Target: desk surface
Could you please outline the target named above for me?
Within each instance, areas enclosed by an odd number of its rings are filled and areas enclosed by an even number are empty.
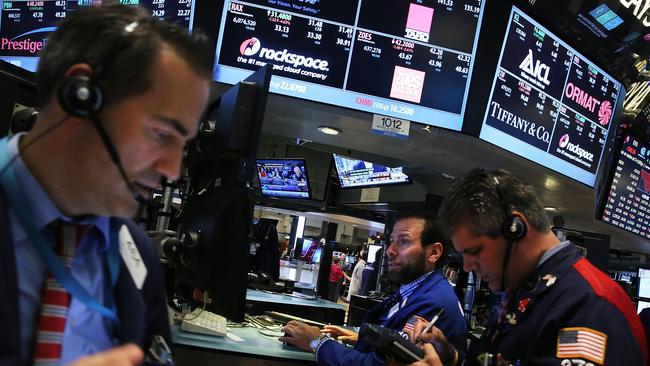
[[[228,333],[243,340],[237,341],[227,337],[220,337],[187,332],[180,329],[180,326],[174,325],[172,328],[172,337],[175,344],[196,347],[213,350],[231,352],[255,356],[261,356],[285,359],[314,361],[315,358],[313,353],[291,348],[283,348],[283,344],[274,337],[266,336],[259,333],[257,329],[252,327],[238,328],[229,328]]]
[[[288,305],[309,306],[323,308],[346,310],[344,306],[333,302],[321,299],[303,299],[296,297],[283,294],[269,293],[256,290],[247,289],[246,300],[275,303],[279,303]]]

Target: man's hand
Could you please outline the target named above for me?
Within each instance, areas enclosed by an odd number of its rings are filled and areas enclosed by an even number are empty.
[[[417,322],[414,326],[413,332],[409,334],[411,342],[421,345],[424,343],[432,344],[440,359],[447,363],[453,361],[456,355],[456,352],[452,345],[449,344],[444,335],[436,326],[432,326],[429,332],[425,333],[422,333],[428,323],[422,322]]]
[[[116,347],[103,352],[81,358],[70,364],[67,366],[133,366],[138,365],[143,361],[144,355],[143,351],[135,344],[127,344],[122,346]]]
[[[348,344],[353,345],[357,344],[358,337],[358,333],[338,326],[327,325],[320,333],[328,333],[334,338]]]
[[[423,360],[413,363],[409,366],[442,366],[442,363],[439,357],[434,348],[430,343],[426,343],[422,348],[425,354]]]
[[[307,351],[311,351],[310,342],[320,336],[320,331],[318,327],[308,325],[304,323],[296,321],[289,321],[281,330],[285,332],[285,336],[277,338],[281,341],[289,343],[297,347]]]

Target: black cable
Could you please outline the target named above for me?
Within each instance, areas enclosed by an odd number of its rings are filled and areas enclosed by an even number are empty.
[[[12,166],[16,159],[30,147],[36,142],[57,128],[70,117],[67,113],[66,115],[53,125],[48,128],[42,132],[24,146],[21,151],[20,151],[4,166],[0,172],[0,177],[4,174],[8,168]]]

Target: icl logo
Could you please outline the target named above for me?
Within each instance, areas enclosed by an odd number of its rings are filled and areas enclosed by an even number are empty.
[[[546,85],[550,85],[550,81],[548,80],[548,76],[550,69],[548,66],[538,60],[534,62],[533,52],[529,48],[528,54],[519,66],[520,69],[525,72],[534,77]]]

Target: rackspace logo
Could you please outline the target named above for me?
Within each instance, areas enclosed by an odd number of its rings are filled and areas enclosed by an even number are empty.
[[[8,38],[2,37],[0,40],[0,50],[7,50],[26,51],[32,54],[36,54],[42,49],[44,45],[44,41],[33,41],[29,38],[24,40],[16,41]]]
[[[593,113],[597,105],[600,105],[601,102],[597,99],[591,96],[590,94],[576,86],[573,83],[569,82],[566,87],[565,92],[565,96],[569,98],[584,108],[588,110]],[[609,112],[611,116],[611,104],[609,108],[610,110]]]
[[[546,65],[538,60],[536,62],[534,59],[532,49],[528,49],[528,55],[524,59],[519,66],[520,69],[540,82],[547,86],[551,83],[548,79],[550,68]]]
[[[246,40],[240,45],[240,54],[244,56],[253,56],[257,54],[259,57],[270,61],[274,61],[289,64],[296,68],[303,66],[317,70],[325,71],[329,71],[328,61],[310,57],[306,57],[302,55],[289,52],[287,49],[277,50],[261,47],[261,43],[258,38],[253,37]]]
[[[582,148],[578,145],[570,142],[569,134],[565,134],[560,138],[559,143],[559,148],[566,149],[571,152],[577,155],[578,158],[588,160],[589,162],[593,162],[594,154]]]

